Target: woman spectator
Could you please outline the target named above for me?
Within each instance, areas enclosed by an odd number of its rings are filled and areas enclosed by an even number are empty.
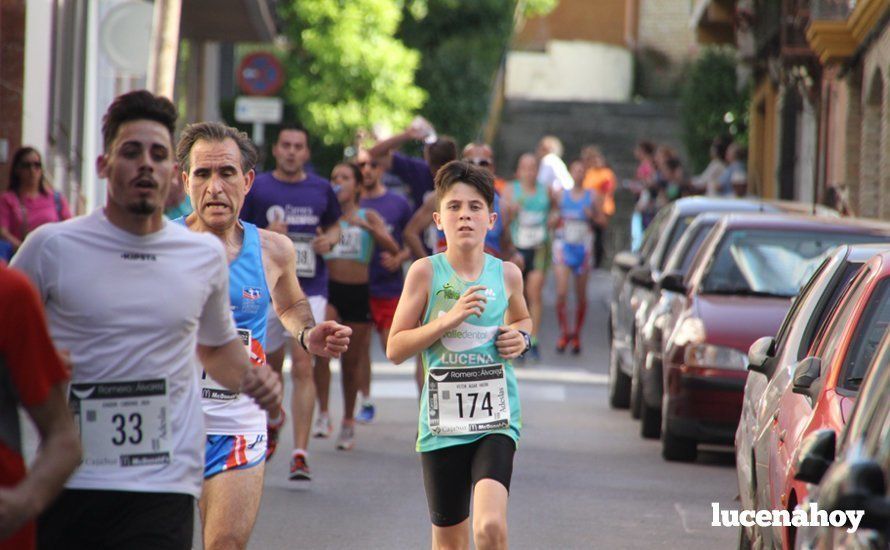
[[[723,136],[715,137],[712,143],[709,152],[711,160],[703,172],[692,179],[692,183],[695,189],[698,193],[703,193],[709,196],[717,196],[720,178],[727,166],[724,160],[730,141]]]
[[[68,203],[61,194],[53,189],[45,177],[40,154],[32,147],[21,147],[13,156],[10,171],[9,190],[0,196],[0,238],[10,242],[14,249],[18,248],[29,232],[46,223],[62,221],[71,217]]]
[[[747,179],[745,159],[747,158],[747,153],[746,149],[733,141],[727,148],[726,153],[726,159],[727,167],[719,178],[718,195],[726,197],[731,197],[736,196],[733,186],[735,182],[746,181]]]
[[[600,215],[594,221],[594,247],[593,254],[594,268],[600,268],[604,254],[604,234],[610,218],[615,212],[614,192],[617,186],[617,180],[615,174],[607,164],[606,160],[599,147],[591,145],[584,148],[581,154],[581,159],[586,169],[582,185],[584,189],[593,190],[598,201],[598,211]]]

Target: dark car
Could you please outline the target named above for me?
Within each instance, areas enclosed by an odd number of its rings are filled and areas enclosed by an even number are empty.
[[[660,434],[662,392],[662,351],[667,336],[671,333],[678,314],[683,309],[685,295],[662,288],[659,280],[654,283],[652,307],[639,308],[636,321],[637,333],[634,339],[633,371],[631,386],[631,412],[641,418],[641,436],[645,438],[657,438]],[[684,233],[667,260],[662,276],[685,277],[707,235],[724,214],[719,212],[701,214],[696,217]]]
[[[613,261],[613,295],[610,310],[610,358],[609,403],[614,408],[628,408],[630,401],[631,381],[633,362],[634,336],[637,332],[635,323],[638,308],[652,306],[652,285],[663,269],[669,255],[686,229],[697,215],[707,212],[775,212],[791,211],[801,208],[801,204],[750,200],[696,197],[688,197],[676,201],[662,208],[646,230],[639,252],[624,251],[616,255]]]
[[[686,304],[663,352],[664,396],[662,406],[662,456],[668,460],[689,461],[695,459],[698,442],[732,445],[740,416],[748,362],[746,354],[752,343],[762,336],[775,334],[800,288],[820,264],[826,251],[839,245],[852,242],[874,242],[886,240],[886,225],[844,219],[790,215],[731,214],[725,217],[715,226],[702,246],[686,279],[666,277],[660,282],[665,289],[685,293]]]
[[[849,421],[839,438],[834,430],[826,429],[812,433],[803,441],[796,456],[796,476],[799,481],[811,484],[811,489],[801,508],[809,513],[814,503],[825,512],[849,510],[860,510],[864,512],[857,530],[852,533],[847,533],[847,526],[840,528],[800,527],[796,538],[797,548],[882,548],[890,548],[890,438],[890,333],[886,332],[870,365]]]

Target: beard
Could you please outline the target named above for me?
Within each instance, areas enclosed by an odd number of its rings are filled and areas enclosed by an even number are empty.
[[[136,202],[127,205],[127,211],[134,215],[148,216],[154,214],[158,209],[158,205],[145,199],[141,199]]]

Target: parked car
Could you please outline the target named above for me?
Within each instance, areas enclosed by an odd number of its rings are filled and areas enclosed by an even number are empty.
[[[820,510],[828,512],[851,509],[862,510],[864,514],[856,532],[848,534],[845,528],[802,527],[796,536],[795,547],[805,549],[828,549],[839,548],[884,549],[890,546],[890,417],[890,331],[884,337],[863,384],[847,425],[839,435],[830,428],[812,433],[802,442],[795,463],[798,480],[810,484],[811,489],[801,508],[808,512],[815,502]]]
[[[634,337],[636,330],[637,311],[640,307],[647,308],[653,304],[651,285],[659,276],[669,255],[687,227],[697,215],[706,212],[779,212],[801,207],[801,204],[734,199],[698,197],[680,198],[661,209],[646,230],[639,252],[626,251],[618,253],[613,259],[613,296],[610,308],[610,357],[609,402],[613,408],[627,408],[630,403],[631,380],[633,361]]]
[[[839,432],[848,420],[866,370],[890,323],[890,251],[875,256],[863,265],[844,292],[824,328],[819,334],[807,356],[794,365],[791,384],[779,399],[778,413],[764,434],[768,448],[769,509],[791,510],[807,496],[807,484],[795,479],[795,454],[808,434],[827,428]],[[781,540],[784,548],[794,548],[795,529],[789,526],[773,528],[774,540]]]
[[[645,438],[656,438],[660,436],[661,414],[661,403],[663,390],[662,353],[665,337],[671,333],[677,316],[683,310],[685,295],[661,288],[660,279],[655,282],[652,294],[655,304],[644,313],[642,306],[638,311],[637,327],[638,331],[634,339],[633,371],[631,383],[631,412],[639,411],[641,422],[641,436]],[[699,214],[684,233],[667,260],[662,275],[685,276],[707,235],[724,214],[718,212]]]
[[[686,307],[680,315],[663,353],[664,396],[662,402],[662,455],[666,460],[694,461],[698,443],[732,444],[740,417],[747,362],[746,353],[753,342],[761,336],[775,334],[800,287],[817,268],[827,250],[850,241],[885,240],[883,224],[805,216],[782,215],[733,214],[725,217],[715,226],[702,246],[685,280],[667,275],[661,279],[662,288],[686,294]]]
[[[741,416],[735,438],[736,468],[742,509],[766,509],[770,506],[768,478],[768,437],[763,437],[778,413],[779,399],[791,385],[794,365],[805,357],[819,332],[850,281],[863,264],[877,253],[890,250],[890,244],[859,244],[841,246],[831,251],[799,293],[775,336],[764,336],[753,343],[748,353],[748,374],[745,386]],[[742,527],[742,540],[750,541],[755,547],[771,547],[780,543],[774,540],[771,531],[754,527]]]

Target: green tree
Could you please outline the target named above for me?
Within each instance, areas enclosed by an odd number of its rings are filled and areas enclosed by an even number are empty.
[[[351,143],[357,130],[378,123],[387,123],[395,127],[405,126],[424,102],[427,94],[413,82],[420,59],[419,53],[406,47],[395,35],[402,16],[403,0],[290,0],[280,4],[279,10],[288,44],[288,55],[284,58],[289,78],[284,95],[295,107],[301,122],[327,146]]]
[[[416,78],[417,83],[429,94],[429,99],[420,113],[432,122],[440,133],[452,135],[461,142],[478,139],[487,114],[496,73],[504,59],[516,26],[521,23],[521,18],[546,14],[558,4],[557,0],[491,0],[409,0],[405,7],[405,15],[399,33],[406,45],[421,51],[422,59]]]
[[[740,142],[747,144],[747,120],[748,94],[738,89],[736,71],[737,62],[734,49],[726,47],[706,47],[691,65],[681,91],[681,113],[684,130],[684,140],[694,171],[700,171],[708,164],[710,143],[716,136],[727,135]]]

